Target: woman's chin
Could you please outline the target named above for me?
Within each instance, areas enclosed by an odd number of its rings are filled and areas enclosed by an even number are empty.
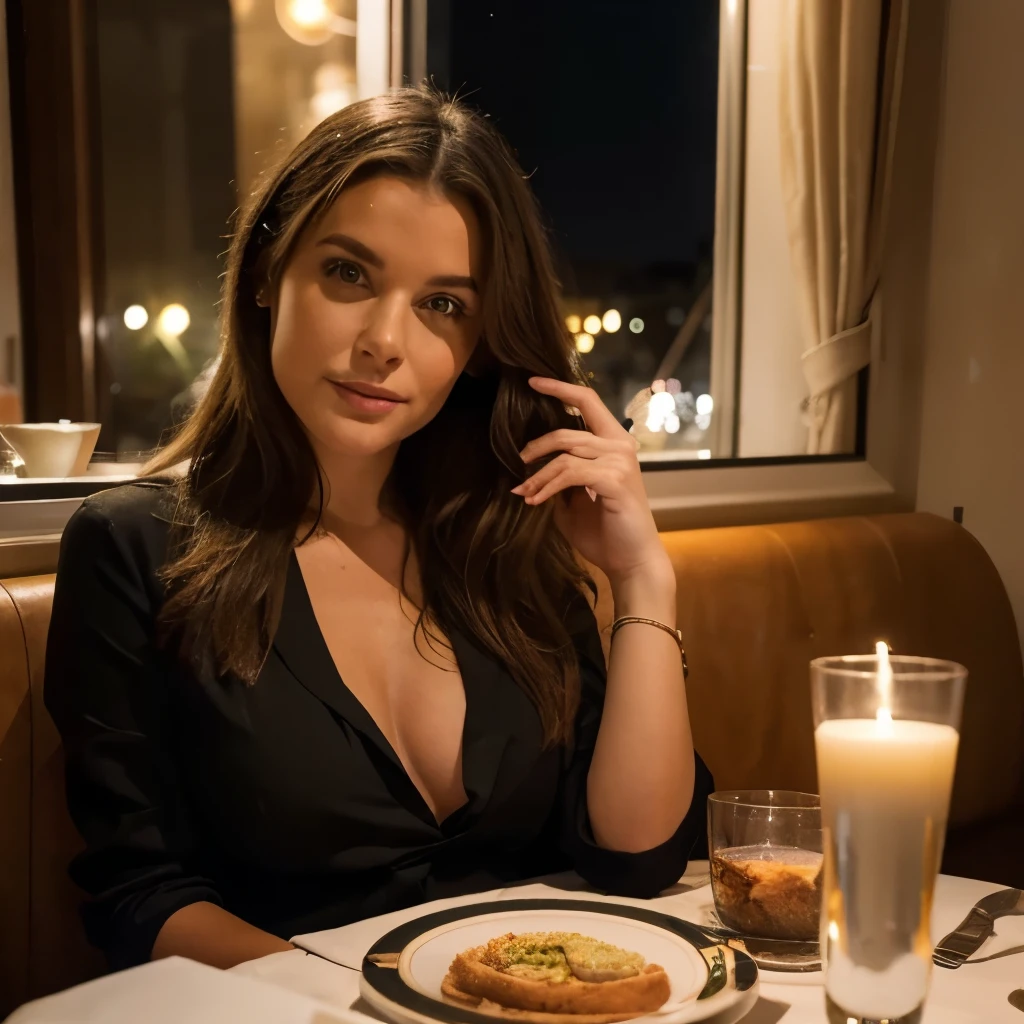
[[[331,454],[342,457],[372,457],[392,450],[398,445],[405,434],[395,430],[391,424],[363,422],[349,419],[333,422],[328,429],[317,432],[317,447],[325,454]]]

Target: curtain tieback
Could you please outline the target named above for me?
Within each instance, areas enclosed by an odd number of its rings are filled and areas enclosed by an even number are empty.
[[[834,335],[825,342],[804,352],[801,365],[812,397],[829,391],[870,364],[872,321],[869,317],[858,325]]]

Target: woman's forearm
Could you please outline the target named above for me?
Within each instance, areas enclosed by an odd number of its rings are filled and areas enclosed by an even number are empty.
[[[255,927],[212,903],[200,902],[186,906],[176,912],[165,922],[158,935],[151,954],[153,960],[171,956],[180,956],[226,970],[243,962],[294,948],[291,943]]]
[[[668,632],[647,624],[626,624],[616,633],[609,659],[607,687],[601,725],[588,777],[588,811],[595,839],[602,847],[631,853],[651,849],[672,837],[689,808],[694,787],[694,760],[680,652],[676,641]],[[675,628],[676,586],[673,568],[667,559],[642,574],[611,582],[616,616],[635,615],[655,619]]]

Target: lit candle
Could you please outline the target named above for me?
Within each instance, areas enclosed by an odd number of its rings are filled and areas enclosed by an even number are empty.
[[[827,960],[826,993],[847,1014],[874,1020],[906,1016],[921,1006],[927,993],[932,951],[929,930],[931,897],[941,856],[958,743],[958,731],[950,724],[893,717],[907,691],[902,677],[896,688],[887,646],[881,642],[876,649],[874,680],[851,682],[849,689],[859,717],[821,716],[815,734],[825,853],[822,948]],[[842,686],[841,672],[836,671],[835,689]],[[921,675],[917,687],[928,687],[928,681]]]

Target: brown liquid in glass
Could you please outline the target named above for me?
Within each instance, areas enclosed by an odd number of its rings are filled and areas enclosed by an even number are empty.
[[[743,934],[760,937],[809,941],[818,939],[822,885],[822,854],[795,847],[750,846],[717,850],[711,860],[712,887],[717,913],[725,926]]]

